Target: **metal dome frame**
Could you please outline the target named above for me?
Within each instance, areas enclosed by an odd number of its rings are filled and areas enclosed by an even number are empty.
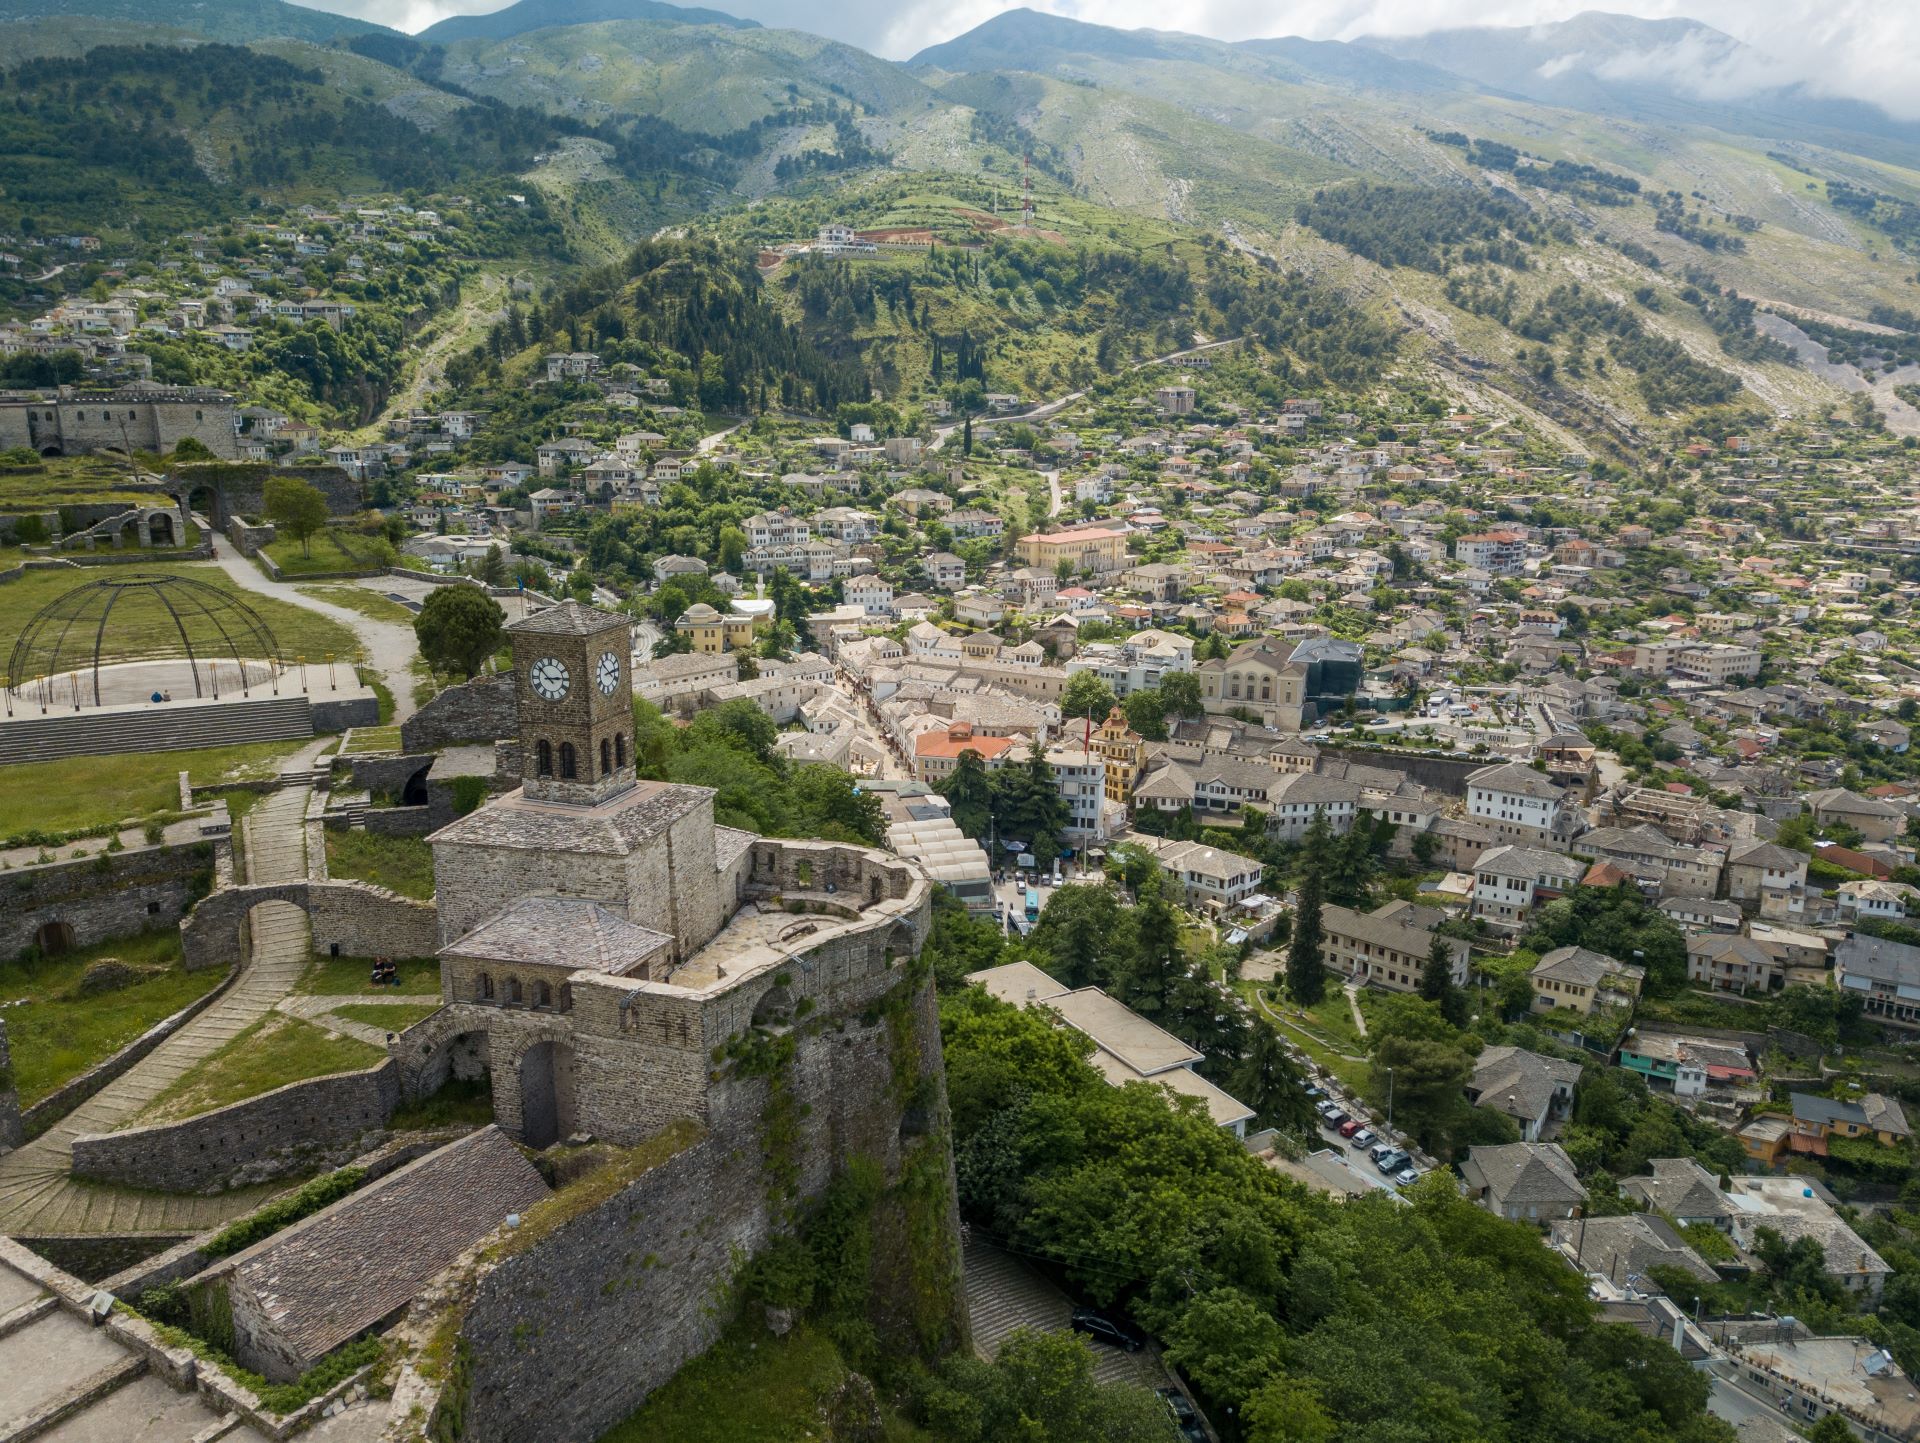
[[[189,665],[196,698],[204,696],[201,672],[208,639],[204,636],[198,653],[188,623],[203,618],[219,636],[224,658],[207,657],[204,664],[211,667],[217,658],[233,661],[246,687],[246,660],[264,660],[280,666],[279,645],[269,625],[254,608],[231,592],[189,577],[160,573],[139,573],[123,577],[103,577],[75,586],[40,609],[20,632],[9,657],[6,686],[9,704],[25,685],[67,672],[91,671],[94,707],[101,706],[100,675],[101,655],[112,613],[122,600],[140,594],[156,599],[174,623],[182,654]],[[84,658],[67,652],[68,638],[78,624],[87,653]],[[23,674],[37,653],[44,655],[44,668],[32,677]],[[49,645],[42,638],[56,626],[60,629]],[[90,626],[92,633],[90,645],[84,635]]]

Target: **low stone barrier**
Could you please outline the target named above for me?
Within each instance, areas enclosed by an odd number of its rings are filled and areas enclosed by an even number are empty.
[[[388,1059],[371,1068],[294,1082],[259,1096],[180,1121],[75,1137],[72,1147],[72,1174],[95,1181],[174,1192],[214,1193],[343,1163],[365,1150],[373,1134],[383,1131],[399,1100],[398,1068]]]

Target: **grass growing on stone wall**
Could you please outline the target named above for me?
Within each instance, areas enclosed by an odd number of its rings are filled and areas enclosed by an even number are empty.
[[[36,1102],[139,1037],[145,1031],[208,992],[222,980],[224,973],[215,967],[190,973],[181,968],[178,932],[160,931],[39,961],[0,963],[0,1016],[8,1028],[15,1078],[24,1105]],[[125,987],[84,996],[79,988],[88,968],[110,958],[153,972]]]
[[[354,879],[369,882],[408,897],[429,901],[434,897],[433,852],[423,838],[329,829],[325,832],[328,876],[335,879]]]
[[[610,1199],[647,1172],[673,1158],[699,1140],[704,1130],[691,1119],[680,1119],[649,1140],[623,1151],[606,1165],[574,1181],[527,1210],[518,1229],[508,1234],[490,1249],[490,1256],[505,1257],[525,1252],[570,1221]]]
[[[293,1082],[372,1067],[384,1059],[385,1051],[276,1012],[247,1028],[168,1086],[128,1126],[142,1126],[178,1120],[260,1095]]]
[[[600,1443],[787,1443],[838,1435],[827,1423],[835,1400],[851,1371],[830,1338],[802,1322],[781,1338],[742,1320],[729,1329],[716,1344],[652,1394],[642,1408],[604,1436]],[[882,1437],[888,1443],[906,1443],[929,1436],[881,1405]]]
[[[375,986],[371,980],[372,959],[361,957],[317,957],[294,990],[305,995],[336,996],[364,995],[369,998],[437,994],[441,988],[440,965],[436,958],[394,959],[399,985],[395,987]]]
[[[89,569],[33,571],[0,586],[0,655],[10,651],[20,632],[41,608],[78,586],[102,579],[125,579],[135,571],[184,576],[235,596],[259,613],[274,635],[284,661],[301,655],[318,664],[329,652],[343,660],[361,660],[364,648],[350,628],[294,603],[240,588],[219,566],[156,562],[150,566],[124,567],[108,571]],[[155,597],[143,596],[116,604],[103,645],[103,660],[148,659],[163,642],[177,650],[178,633],[164,606]]]
[[[11,844],[9,839],[32,833],[65,833],[178,811],[178,773],[188,771],[195,785],[276,774],[284,759],[308,743],[292,740],[186,750],[106,756],[81,756],[9,766],[0,793],[0,849]],[[8,599],[0,587],[0,612]]]
[[[333,1009],[332,1015],[351,1021],[396,1033],[400,1032],[440,1010],[440,1003],[429,1004],[381,1003],[351,1004]]]
[[[393,1131],[428,1130],[460,1126],[482,1126],[495,1120],[490,1080],[485,1076],[473,1079],[450,1078],[437,1092],[416,1102],[404,1104],[389,1119],[388,1127]]]

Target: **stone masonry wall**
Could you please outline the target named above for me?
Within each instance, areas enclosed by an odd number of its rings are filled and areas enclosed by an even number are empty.
[[[498,1443],[534,1437],[589,1438],[603,1434],[713,1342],[732,1314],[728,1291],[737,1263],[762,1249],[783,1223],[784,1200],[771,1198],[762,1123],[771,1084],[758,1077],[717,1086],[714,1130],[604,1203],[565,1223],[529,1250],[491,1265],[477,1280],[460,1331],[470,1365],[463,1443]],[[919,1149],[940,1148],[937,1173],[946,1173],[944,1130],[909,1126],[906,1098],[917,1076],[944,1119],[937,1021],[930,984],[920,984],[908,1004],[915,1075],[896,1077],[896,1040],[886,1017],[851,1013],[816,1019],[796,1033],[796,1053],[784,1076],[798,1115],[799,1197],[815,1198],[855,1155],[870,1158],[896,1183],[905,1164],[929,1161]],[[907,1340],[900,1321],[911,1303],[891,1295],[904,1275],[937,1276],[946,1299],[948,1339],[959,1336],[957,1242],[949,1231],[949,1257],[910,1256],[909,1228],[876,1223],[873,1271],[876,1323],[895,1346]],[[949,1191],[944,1207],[949,1226],[954,1215]]]
[[[205,463],[174,468],[169,475],[184,502],[204,510],[215,527],[225,527],[230,517],[237,514],[260,516],[264,511],[264,484],[274,476],[290,474],[322,491],[332,515],[345,517],[365,507],[363,486],[342,468],[329,465],[301,466],[290,473],[264,463]],[[215,447],[217,454],[231,454]]]
[[[211,885],[214,857],[211,842],[181,846],[143,846],[89,858],[21,868],[0,878],[0,958],[10,959],[37,943],[42,926],[63,923],[72,930],[72,946],[86,947],[176,923],[193,901]]]
[[[479,742],[518,737],[518,715],[514,676],[503,672],[444,689],[401,724],[402,746],[409,753],[431,751],[461,742]]]
[[[250,524],[238,514],[228,520],[226,531],[229,540],[242,555],[251,557],[276,539],[277,528],[271,523]]]
[[[433,955],[439,946],[437,916],[433,903],[414,900],[362,881],[340,880],[228,887],[207,896],[181,925],[184,959],[188,968],[233,964],[246,956],[248,915],[253,908],[266,901],[284,901],[304,908],[309,913],[313,950],[321,955],[414,957]]]
[[[176,1192],[214,1192],[343,1163],[369,1148],[391,1115],[399,1099],[398,1070],[390,1060],[373,1068],[292,1083],[268,1093],[182,1121],[74,1138],[72,1174],[95,1181]]]
[[[11,1066],[9,1043],[4,1019],[0,1019],[0,1154],[17,1147],[24,1141],[24,1137],[18,1093]]]

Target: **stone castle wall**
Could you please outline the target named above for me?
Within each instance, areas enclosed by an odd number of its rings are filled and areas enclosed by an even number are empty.
[[[165,391],[115,391],[86,395],[75,393],[49,398],[0,398],[0,449],[30,448],[43,454],[78,455],[104,450],[141,450],[164,454],[189,437],[203,443],[216,457],[237,458],[236,414],[231,397],[219,392],[183,388]]]
[[[43,926],[63,924],[71,930],[71,946],[84,948],[159,927],[172,927],[213,882],[214,844],[207,842],[180,846],[142,846],[115,853],[21,868],[0,878],[0,958],[10,959],[40,942]]]
[[[360,881],[340,880],[251,885],[225,888],[205,898],[181,925],[184,958],[188,968],[239,963],[248,953],[247,919],[252,909],[265,901],[282,901],[304,908],[310,917],[313,950],[321,955],[419,957],[433,956],[439,945],[435,906]]]
[[[204,464],[176,467],[168,474],[171,485],[189,506],[203,511],[216,528],[224,529],[235,515],[262,517],[266,481],[276,476],[290,475],[319,489],[327,501],[330,513],[337,516],[351,515],[365,508],[363,486],[341,467],[325,465],[281,469],[264,463],[244,463]],[[231,456],[234,451],[215,448],[218,455]]]
[[[18,1093],[11,1066],[10,1047],[4,1018],[0,1018],[0,1154],[20,1145],[25,1140]]]
[[[614,1426],[716,1339],[732,1313],[730,1287],[737,1267],[783,1229],[787,1199],[770,1183],[764,1127],[771,1082],[763,1077],[717,1084],[713,1128],[705,1137],[656,1166],[609,1200],[570,1220],[530,1249],[487,1266],[474,1284],[460,1330],[470,1371],[464,1397],[463,1443],[499,1443],[533,1437],[592,1438]],[[782,1074],[799,1119],[791,1154],[799,1169],[794,1201],[813,1199],[858,1156],[876,1162],[891,1185],[909,1169],[932,1166],[947,1255],[928,1257],[925,1241],[891,1214],[875,1225],[874,1323],[891,1346],[912,1345],[911,1316],[924,1321],[927,1309],[904,1278],[919,1277],[950,1342],[965,1332],[958,1303],[958,1249],[943,1129],[915,1125],[906,1098],[917,1091],[945,1119],[933,988],[923,982],[910,995],[904,1022],[913,1044],[902,1049],[889,1019],[870,1010],[831,1014],[797,1030],[794,1059]],[[566,1299],[564,1324],[555,1317],[555,1299]],[[901,1055],[914,1059],[906,1076],[898,1075]],[[565,1207],[566,1194],[542,1207]],[[899,1206],[892,1194],[880,1208]]]
[[[402,746],[409,753],[430,751],[459,743],[497,740],[518,737],[518,716],[514,677],[508,673],[498,673],[443,690],[401,724]]]
[[[183,1121],[75,1137],[71,1170],[75,1176],[99,1182],[186,1193],[213,1192],[338,1165],[369,1149],[391,1115],[399,1099],[398,1069],[388,1060],[370,1069],[305,1080]]]

